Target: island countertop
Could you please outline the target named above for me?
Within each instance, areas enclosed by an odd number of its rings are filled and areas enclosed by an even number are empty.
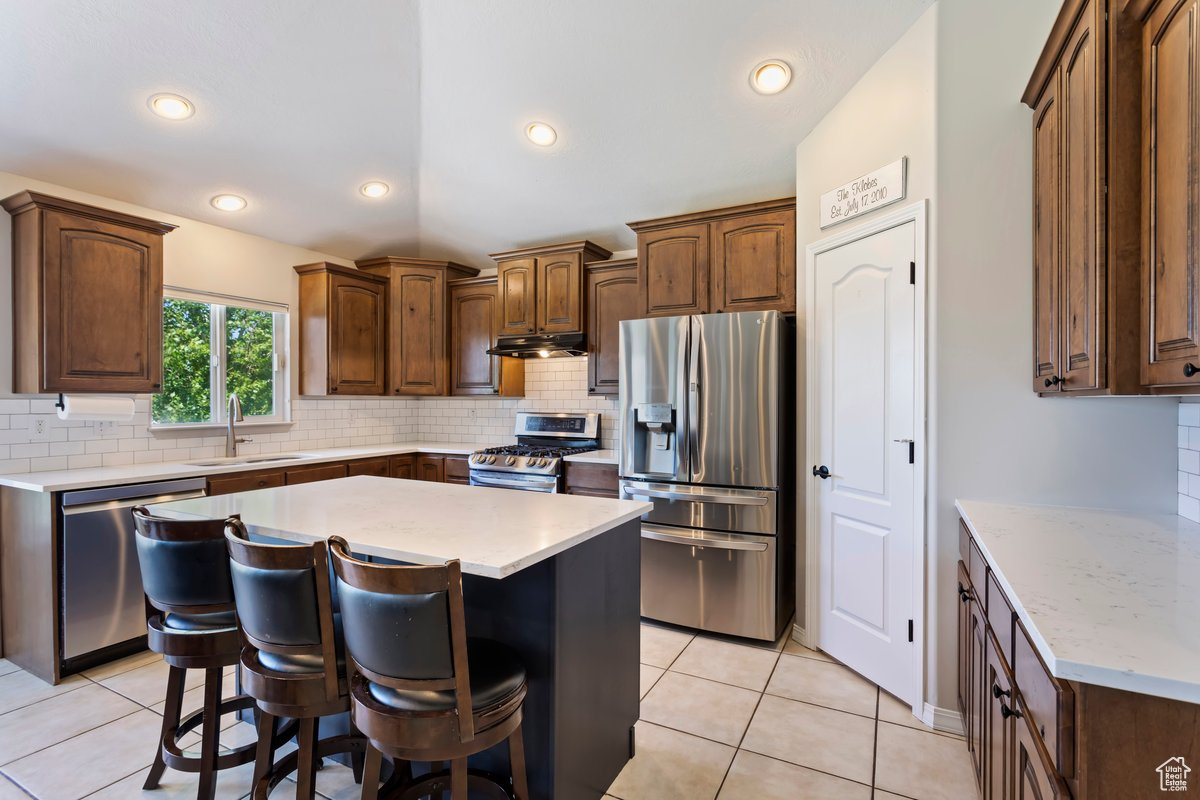
[[[458,557],[464,573],[502,579],[644,514],[653,508],[650,503],[560,494],[553,494],[369,476],[352,477],[159,504],[152,509],[155,514],[220,519],[238,513],[252,533],[305,543],[335,535],[343,536],[358,553],[413,563],[438,564]]]
[[[993,572],[1050,671],[1059,678],[1200,704],[1200,525],[1173,514],[1151,514],[1112,510],[959,501],[955,504]]]

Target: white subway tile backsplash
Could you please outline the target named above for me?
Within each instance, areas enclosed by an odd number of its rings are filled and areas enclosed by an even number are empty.
[[[1181,400],[1178,409],[1178,514],[1188,519],[1200,522],[1200,403],[1189,399]]]

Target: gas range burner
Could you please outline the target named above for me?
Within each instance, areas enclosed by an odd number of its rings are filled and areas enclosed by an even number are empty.
[[[507,455],[542,458],[559,458],[570,455],[593,451],[598,448],[591,446],[536,446],[519,444],[487,448],[477,452],[486,455]]]
[[[480,449],[469,456],[470,480],[473,485],[501,486],[542,491],[557,491],[557,478],[562,472],[562,457],[592,451],[599,448],[599,414],[595,412],[561,413],[519,412],[516,421],[517,444]],[[495,473],[509,473],[508,477],[499,476]]]

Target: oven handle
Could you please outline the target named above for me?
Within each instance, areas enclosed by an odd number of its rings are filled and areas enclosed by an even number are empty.
[[[719,494],[705,493],[701,491],[687,490],[681,491],[659,488],[646,484],[629,482],[622,486],[623,492],[632,497],[640,497],[655,498],[688,502],[733,505],[764,506],[768,504],[768,498],[760,495],[730,494]]]
[[[678,533],[667,527],[643,523],[641,530],[641,538],[697,547],[729,550],[761,552],[767,550],[768,543],[760,541],[744,541],[705,534],[697,531],[697,535],[687,535]]]
[[[470,485],[477,485],[504,488],[523,489],[546,492],[554,492],[558,480],[550,476],[546,481],[507,480],[487,477],[473,473],[469,477]]]

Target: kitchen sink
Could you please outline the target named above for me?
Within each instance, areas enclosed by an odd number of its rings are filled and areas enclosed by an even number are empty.
[[[282,454],[251,456],[240,457],[240,456],[183,462],[192,466],[219,466],[240,465],[289,461],[311,457],[307,454],[299,453],[292,454]]]

